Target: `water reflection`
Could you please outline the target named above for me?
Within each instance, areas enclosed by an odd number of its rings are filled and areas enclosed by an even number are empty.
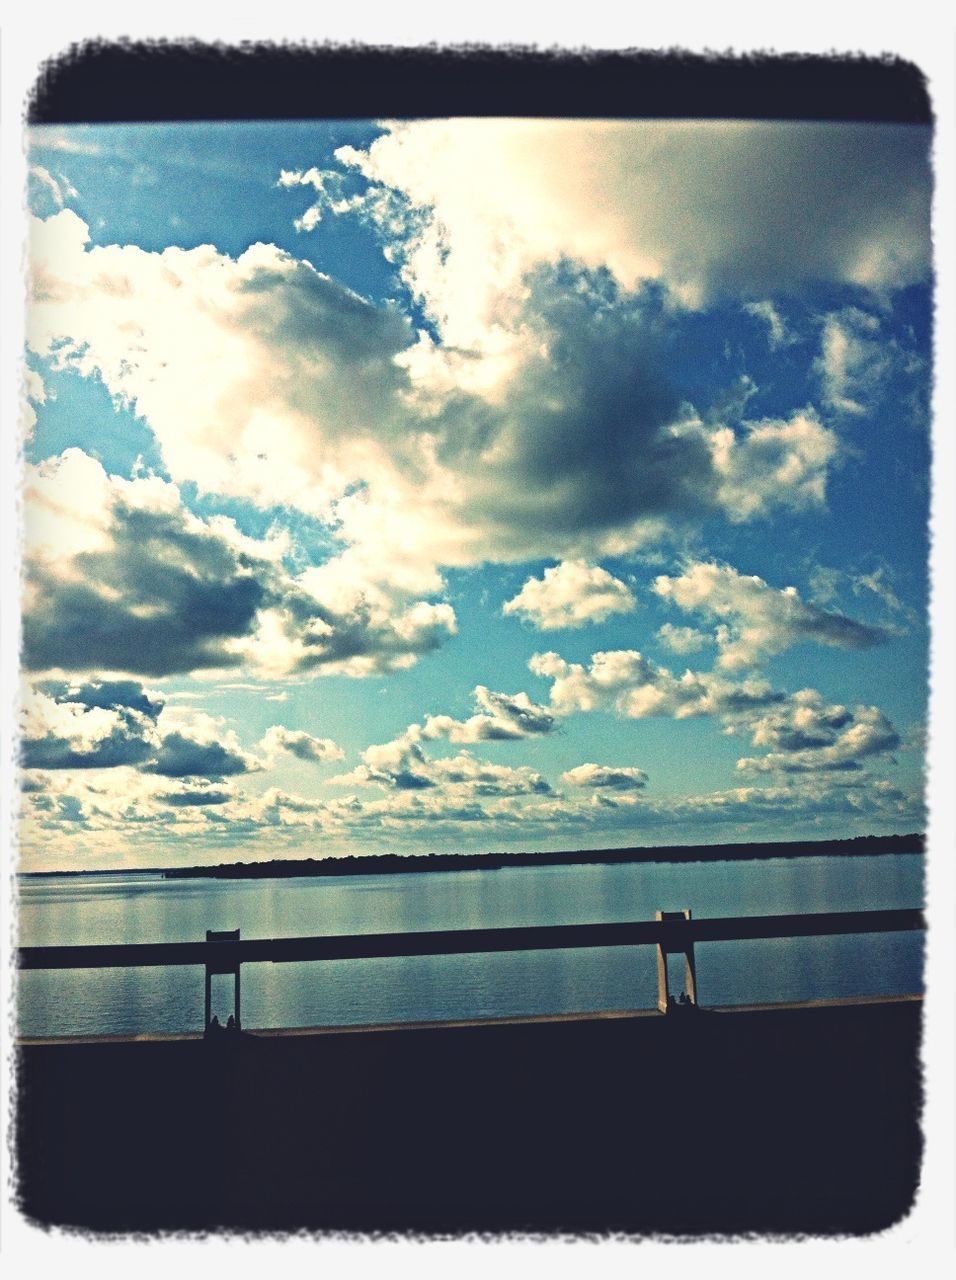
[[[697,917],[913,907],[923,902],[921,857],[897,855],[868,858],[775,859],[760,863],[524,868],[488,872],[262,881],[165,881],[160,876],[24,882],[19,925],[23,944],[197,940],[207,930],[241,927],[243,938],[651,919],[655,911],[691,906]],[[655,1007],[657,965],[652,947],[242,966],[244,1027],[338,1025]],[[878,935],[708,943],[696,949],[701,1003],[706,1006],[913,992],[922,990],[922,934]],[[199,968],[33,971],[19,975],[19,1032],[28,1035],[199,1031],[202,1027],[203,973]]]

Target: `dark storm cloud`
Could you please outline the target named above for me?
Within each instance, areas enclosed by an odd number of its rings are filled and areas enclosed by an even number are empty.
[[[49,734],[41,738],[25,738],[21,743],[21,763],[24,768],[71,769],[106,768],[128,765],[138,766],[149,758],[155,748],[142,737],[142,726],[134,721],[123,720],[107,735],[86,746]]]
[[[126,709],[139,712],[155,722],[164,706],[164,700],[161,694],[147,691],[140,682],[132,680],[99,680],[77,683],[51,680],[37,682],[36,688],[57,702],[76,703],[88,708],[117,709]]]
[[[163,737],[160,747],[154,758],[142,771],[169,777],[183,777],[194,776],[215,779],[253,771],[260,767],[257,761],[240,752],[227,749],[217,742],[199,742],[179,732],[172,732]]]
[[[73,559],[78,574],[64,579],[53,566],[35,565],[31,577],[36,589],[24,616],[24,663],[28,669],[61,668],[72,671],[108,667],[157,677],[204,668],[237,666],[241,659],[226,642],[250,634],[266,590],[232,548],[209,529],[197,534],[186,530],[182,513],[131,509],[118,503],[114,508],[111,545],[107,550],[82,552]]]
[[[334,664],[365,660],[370,670],[387,671],[409,657],[416,657],[436,650],[455,630],[454,612],[449,605],[425,605],[423,612],[408,625],[402,615],[382,617],[365,598],[360,598],[350,610],[336,610],[289,584],[273,596],[273,602],[288,613],[294,621],[295,633],[306,649],[295,663],[295,671],[304,673]]]
[[[282,541],[244,537],[225,517],[202,521],[182,505],[178,489],[152,477],[124,481],[104,474],[99,464],[76,448],[38,467],[29,496],[28,532],[34,539],[28,559],[30,587],[24,612],[24,664],[28,670],[128,671],[154,677],[262,662],[272,674],[280,666],[306,672],[339,664],[358,676],[395,668],[439,646],[456,628],[452,606],[378,595],[373,605],[361,592],[349,608],[332,607],[305,589],[281,562]],[[105,706],[126,696],[119,681],[82,695],[89,706]],[[98,487],[99,506],[88,499],[71,507],[71,492],[83,485]],[[62,516],[65,528],[57,529],[56,552],[44,541],[50,527]]]
[[[156,797],[162,803],[174,807],[215,806],[223,805],[233,798],[228,792],[211,789],[207,790],[174,792]]]
[[[20,764],[27,769],[82,769],[140,765],[149,758],[155,749],[157,739],[155,724],[163,705],[162,699],[150,694],[137,681],[95,681],[73,684],[63,681],[47,680],[36,685],[34,696],[39,695],[39,703],[29,701],[24,709],[24,727],[20,745]],[[69,708],[66,718],[50,724],[41,709],[52,704]]]
[[[446,425],[439,457],[454,468],[471,470],[468,509],[502,530],[504,536],[598,533],[642,518],[704,511],[716,501],[717,478],[707,440],[699,433],[673,434],[681,407],[679,394],[663,372],[667,365],[667,323],[648,305],[622,301],[609,281],[582,273],[569,283],[559,273],[537,272],[524,315],[527,328],[541,341],[539,354],[529,357],[511,386],[505,409],[460,397],[449,402],[442,417]]]
[[[852,650],[863,651],[884,644],[891,638],[892,632],[884,627],[864,623],[841,614],[822,610],[808,603],[805,607],[809,617],[795,628],[797,635],[802,638]]]
[[[243,331],[256,337],[269,357],[271,383],[268,392],[280,401],[284,411],[290,409],[321,427],[322,442],[349,441],[369,436],[384,438],[403,455],[405,464],[415,471],[414,449],[405,451],[410,426],[402,398],[409,388],[408,374],[395,359],[414,343],[417,335],[407,317],[395,305],[376,306],[303,261],[297,261],[270,246],[275,257],[264,257],[236,287],[235,298]]]
[[[895,727],[882,711],[873,706],[859,706],[851,711],[840,705],[827,706],[816,691],[806,690],[796,695],[782,708],[754,722],[752,727],[754,746],[768,746],[773,749],[765,756],[738,760],[737,767],[743,771],[796,773],[857,771],[871,758],[888,754],[900,746],[901,738]]]

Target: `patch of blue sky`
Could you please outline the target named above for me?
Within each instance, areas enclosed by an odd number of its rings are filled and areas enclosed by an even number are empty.
[[[54,360],[30,354],[26,363],[42,377],[46,397],[44,403],[34,405],[37,421],[24,446],[24,458],[34,463],[59,454],[69,448],[79,448],[97,459],[108,473],[129,478],[138,465],[168,480],[154,434],[146,422],[131,409],[115,401],[97,373],[83,377],[73,368],[56,369]]]
[[[294,222],[315,201],[312,187],[279,188],[278,181],[281,170],[306,170],[334,163],[333,152],[340,145],[367,146],[380,130],[373,124],[348,121],[323,122],[138,124],[91,126],[77,130],[46,126],[31,130],[31,160],[64,175],[78,194],[67,202],[89,225],[92,244],[135,244],[147,251],[159,252],[172,245],[188,250],[207,243],[235,258],[256,242],[272,243],[330,275],[363,296],[379,303],[394,293],[395,271],[383,256],[376,234],[359,219],[325,216],[310,233],[295,231]],[[50,212],[50,193],[37,189],[43,204],[36,212]]]
[[[218,493],[200,492],[195,482],[187,480],[180,483],[179,488],[184,506],[203,519],[222,514],[233,520],[239,531],[248,537],[262,540],[272,533],[288,535],[288,553],[282,558],[285,566],[290,572],[299,572],[308,567],[324,563],[343,549],[333,527],[318,518],[291,506],[283,505],[260,506],[246,499]]]

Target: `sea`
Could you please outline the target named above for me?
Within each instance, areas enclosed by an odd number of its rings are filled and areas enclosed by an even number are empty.
[[[514,867],[488,870],[243,880],[166,878],[156,871],[19,877],[19,945],[203,941],[206,930],[240,929],[242,939],[652,920],[656,911],[690,908],[696,917],[916,908],[924,903],[924,858],[916,852],[874,855],[781,857],[748,861]],[[653,1008],[657,1002],[655,947],[639,946],[490,954],[242,964],[242,1024],[246,1030],[391,1023]],[[698,944],[695,954],[699,1003],[705,1007],[831,998],[918,993],[923,988],[923,934],[902,933]],[[32,970],[17,975],[17,1030],[22,1037],[199,1032],[203,1027],[204,976],[202,967]],[[232,1010],[232,978],[214,977],[214,1010],[223,1022]]]

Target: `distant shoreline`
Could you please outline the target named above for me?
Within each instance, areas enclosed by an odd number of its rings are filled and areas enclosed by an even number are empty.
[[[452,854],[442,853],[410,855],[388,854],[349,855],[319,859],[291,859],[180,868],[139,868],[27,872],[19,873],[23,879],[65,875],[78,876],[129,874],[160,874],[169,879],[192,878],[240,879],[397,874],[499,869],[518,867],[607,864],[716,862],[821,856],[867,856],[925,852],[925,834],[917,833],[904,835],[866,836],[829,840],[637,847],[553,852]]]

